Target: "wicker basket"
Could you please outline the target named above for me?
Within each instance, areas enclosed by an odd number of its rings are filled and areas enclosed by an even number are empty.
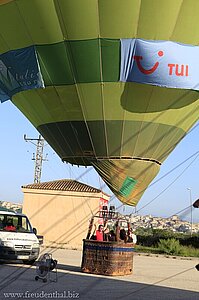
[[[84,272],[89,273],[105,275],[127,275],[132,273],[133,269],[133,258],[134,244],[130,243],[116,242],[112,242],[89,240],[83,239],[83,250],[81,270]]]

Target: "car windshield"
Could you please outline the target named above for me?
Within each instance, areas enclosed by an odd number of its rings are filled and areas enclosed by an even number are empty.
[[[25,216],[4,214],[0,214],[0,231],[4,231],[23,232],[32,232],[32,229],[27,217]]]

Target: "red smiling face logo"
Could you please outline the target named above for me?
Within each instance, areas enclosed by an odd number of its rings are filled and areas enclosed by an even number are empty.
[[[155,72],[155,71],[159,65],[159,62],[156,62],[153,67],[147,70],[142,67],[141,63],[140,61],[144,58],[141,56],[136,56],[135,54],[134,59],[136,62],[139,70],[144,74],[149,75]],[[160,57],[164,55],[164,53],[161,49],[158,53],[158,57],[159,55]]]

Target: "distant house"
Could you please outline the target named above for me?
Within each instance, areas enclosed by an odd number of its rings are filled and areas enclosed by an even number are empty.
[[[0,201],[0,209],[5,211],[9,211],[20,212],[22,211],[22,204],[16,203],[5,201]]]
[[[44,244],[48,246],[58,246],[69,248],[80,248],[82,245],[82,241],[86,236],[90,217],[100,209],[103,204],[108,204],[109,196],[100,190],[80,182],[73,180],[64,179],[62,180],[58,180],[47,182],[31,184],[21,187],[24,194],[23,209],[23,213],[27,214],[31,221],[33,227],[36,227],[39,234],[44,236]]]

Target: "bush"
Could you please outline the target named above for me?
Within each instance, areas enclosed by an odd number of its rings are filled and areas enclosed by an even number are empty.
[[[169,238],[171,239],[160,239],[160,241],[158,243],[158,248],[160,252],[165,253],[171,255],[184,255],[184,247],[181,246],[179,242],[180,241],[173,238]]]

